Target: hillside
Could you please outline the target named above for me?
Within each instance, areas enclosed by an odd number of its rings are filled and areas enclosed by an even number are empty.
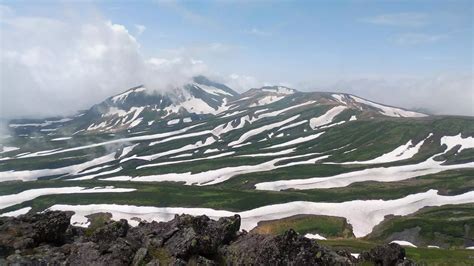
[[[75,116],[33,120],[9,121],[10,134],[2,137],[3,146],[0,155],[0,213],[10,216],[47,210],[73,211],[72,223],[77,226],[89,226],[88,215],[104,212],[111,213],[114,220],[125,219],[133,226],[140,221],[169,221],[177,214],[206,215],[214,219],[239,214],[242,218],[242,229],[249,231],[256,228],[270,232],[282,232],[290,228],[302,233],[329,239],[355,238],[384,243],[395,241],[407,241],[419,247],[433,246],[463,249],[474,246],[474,177],[474,117],[434,116],[385,105],[345,93],[303,92],[282,86],[264,87],[239,94],[228,87],[203,77],[196,77],[193,82],[175,90],[164,92],[140,86],[110,97]]]

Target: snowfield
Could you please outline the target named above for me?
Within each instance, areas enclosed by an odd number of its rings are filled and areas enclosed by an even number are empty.
[[[92,188],[78,187],[68,187],[48,188],[34,189],[26,190],[16,194],[4,195],[0,196],[0,209],[2,209],[22,203],[26,201],[32,200],[38,197],[46,195],[63,194],[68,194],[97,193],[115,193],[130,192],[135,191],[135,189],[123,188],[115,188],[112,186],[107,187],[96,187]]]
[[[265,206],[237,213],[242,217],[241,230],[249,231],[257,226],[259,222],[264,221],[281,219],[300,214],[315,215],[321,215],[345,217],[352,226],[356,237],[363,237],[370,233],[376,225],[383,221],[386,215],[407,215],[413,213],[426,206],[440,206],[450,204],[474,203],[474,191],[454,196],[439,196],[436,190],[430,190],[426,192],[411,195],[393,200],[357,200],[338,203],[320,203],[300,201]],[[235,214],[229,211],[206,208],[157,207],[153,207],[107,204],[79,205],[62,205],[58,204],[49,208],[50,210],[75,211],[72,222],[78,225],[88,226],[86,216],[95,213],[104,212],[111,213],[114,220],[127,219],[131,224],[136,226],[139,222],[136,218],[143,221],[169,221],[177,214],[206,215],[213,219],[231,216]]]
[[[1,214],[0,213],[0,217],[17,217],[17,216],[25,214],[29,212],[32,208],[30,207],[26,207],[14,211],[8,212]]]
[[[315,129],[321,126],[323,126],[331,123],[335,117],[345,110],[348,107],[344,106],[336,106],[327,111],[326,113],[318,117],[310,119],[309,124],[312,129]]]
[[[461,134],[457,134],[459,135],[451,136],[443,136],[440,141],[442,145],[446,145],[447,147],[446,151],[450,150],[456,146],[460,145],[460,147],[457,152],[459,153],[460,152],[465,149],[469,149],[474,148],[474,137],[470,137],[462,138]]]
[[[442,165],[442,162],[436,162],[433,158],[437,156],[433,156],[426,161],[417,164],[397,166],[370,168],[363,170],[355,171],[327,177],[318,177],[303,179],[284,180],[278,181],[264,182],[256,184],[256,189],[261,190],[273,190],[277,191],[289,189],[301,189],[299,190],[344,187],[357,182],[371,181],[386,182],[391,182],[404,180],[424,175],[433,174],[452,169],[474,168],[474,162],[452,165]]]
[[[425,142],[428,139],[434,134],[430,133],[426,138],[415,145],[413,145],[412,140],[408,141],[407,143],[389,152],[371,160],[363,161],[345,162],[339,164],[374,164],[385,163],[403,160],[409,159],[416,155],[421,147]]]
[[[423,117],[428,116],[424,114],[411,111],[404,110],[399,108],[391,107],[375,103],[352,95],[350,97],[355,101],[375,108],[380,110],[380,113],[387,116],[394,117]]]
[[[308,154],[277,158],[266,162],[254,165],[247,165],[227,167],[196,173],[187,172],[183,173],[171,173],[155,175],[139,176],[134,177],[130,176],[119,176],[101,179],[107,181],[124,181],[147,182],[161,182],[165,181],[178,182],[185,182],[186,185],[212,185],[221,183],[237,175],[248,173],[268,171],[275,169],[296,165],[307,164],[313,164],[318,161],[326,158],[329,156],[323,156],[305,160],[279,165],[275,165],[281,161],[303,157],[307,157],[316,155],[316,153]]]
[[[240,144],[244,142],[251,137],[272,129],[280,127],[295,120],[300,116],[298,115],[292,117],[282,121],[275,123],[265,125],[255,129],[250,130],[244,133],[238,140],[230,142],[227,146],[234,146]]]
[[[72,174],[76,174],[90,167],[101,164],[113,161],[115,160],[115,153],[112,153],[83,163],[52,169],[29,170],[15,171],[8,171],[0,172],[0,182],[20,180],[23,181],[32,181],[36,180],[41,177],[57,175]]]

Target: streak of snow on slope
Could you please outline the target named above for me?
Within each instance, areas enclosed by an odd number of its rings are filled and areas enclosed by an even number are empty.
[[[77,194],[86,193],[104,193],[125,192],[129,192],[134,191],[137,189],[123,188],[114,188],[113,186],[107,187],[99,187],[89,188],[79,187],[67,187],[47,188],[33,189],[27,190],[14,194],[4,195],[0,196],[0,209],[2,209],[22,203],[26,201],[29,201],[41,196],[59,194],[66,194],[79,193]]]
[[[441,206],[451,204],[474,203],[474,191],[452,196],[438,195],[437,190],[430,190],[426,192],[409,195],[403,198],[391,200],[357,200],[335,203],[298,201],[265,206],[238,213],[241,217],[241,229],[249,231],[257,226],[260,221],[276,220],[301,214],[312,215],[323,215],[345,217],[352,226],[355,237],[362,237],[370,233],[376,225],[383,221],[386,215],[409,215],[426,206]],[[229,211],[204,208],[160,207],[153,207],[109,204],[77,205],[61,205],[57,204],[48,209],[52,210],[73,211],[75,213],[71,222],[78,220],[87,221],[85,217],[93,213],[106,212],[111,213],[114,220],[127,219],[134,226],[138,225],[137,217],[145,221],[168,221],[174,218],[174,214],[206,215],[215,220],[221,217],[227,217],[236,214]]]
[[[151,146],[153,146],[159,144],[167,142],[174,140],[192,137],[206,135],[212,133],[212,131],[208,130],[203,130],[205,131],[201,131],[190,133],[174,136],[157,141],[152,142],[148,145]]]
[[[30,207],[26,207],[13,211],[1,214],[0,213],[0,217],[16,217],[20,215],[23,215],[29,212],[32,208]]]
[[[307,122],[309,121],[307,120],[304,120],[294,123],[291,124],[280,128],[277,130],[277,132],[280,131],[295,127],[306,123]]]
[[[243,143],[238,145],[234,145],[233,148],[237,148],[245,146],[252,144],[251,142],[245,142],[247,143]]]
[[[185,160],[171,161],[158,163],[152,164],[142,165],[137,167],[137,169],[147,168],[159,166],[166,165],[174,164],[191,162],[196,161],[212,159],[224,157],[231,155],[235,153],[236,152],[232,151],[230,152],[226,152],[211,156],[200,158],[191,159]]]
[[[240,110],[242,111],[237,111],[224,114],[222,117],[223,118],[234,116],[238,114],[240,114],[245,112],[248,110]]]
[[[339,102],[345,105],[347,105],[347,103],[344,99],[344,95],[340,94],[332,94],[331,96]]]
[[[181,154],[174,156],[169,157],[171,158],[178,158],[189,157],[195,155],[192,153],[183,153],[185,154]]]
[[[129,94],[133,93],[146,91],[146,88],[144,87],[140,87],[138,88],[132,89],[125,92],[117,95],[113,97],[112,98],[111,100],[115,103],[117,103],[119,101],[124,102],[129,95]]]
[[[178,113],[180,108],[184,108],[187,112],[191,113],[202,114],[213,114],[215,115],[225,111],[228,110],[228,106],[226,104],[226,99],[224,99],[223,105],[217,108],[219,109],[216,109],[207,104],[206,102],[201,99],[191,96],[186,99],[186,100],[176,104],[174,104],[163,109],[166,111],[170,114],[171,113]]]
[[[437,154],[423,162],[416,164],[396,166],[371,168],[362,170],[339,174],[334,176],[309,178],[305,179],[282,180],[278,181],[266,182],[256,184],[256,188],[259,190],[274,190],[278,191],[292,188],[305,190],[306,189],[345,187],[353,183],[367,181],[390,182],[404,180],[419,176],[438,173],[444,171],[453,169],[474,168],[474,162],[452,165],[442,165],[442,162],[438,162],[432,159],[441,154]]]
[[[342,164],[372,164],[385,163],[397,161],[404,160],[412,158],[416,154],[417,154],[419,150],[426,140],[430,138],[434,134],[430,133],[427,137],[414,146],[411,139],[405,144],[400,146],[395,149],[376,158],[370,160],[364,161],[358,161],[339,163]]]
[[[297,162],[292,162],[288,164],[276,165],[275,164],[281,161],[297,158],[311,156],[316,154],[305,154],[301,155],[278,158],[262,163],[255,165],[246,165],[226,167],[218,169],[215,169],[197,173],[186,172],[184,173],[171,173],[155,175],[141,176],[134,177],[128,176],[121,176],[106,178],[100,180],[113,181],[124,181],[147,182],[161,182],[165,181],[180,182],[185,182],[187,186],[195,184],[200,185],[211,185],[223,182],[237,175],[248,173],[268,171],[292,165],[303,164],[313,164],[318,160],[327,158],[327,156],[319,157]]]
[[[89,127],[85,130],[89,131],[92,131],[97,130],[103,128],[105,128],[107,126],[107,122],[105,121],[102,122],[98,124],[92,123],[94,124],[89,125]]]
[[[268,110],[270,110],[268,108],[265,108],[257,110],[253,113],[256,114],[267,111]]]
[[[237,140],[229,143],[228,146],[232,146],[240,144],[244,142],[251,137],[266,131],[269,130],[280,127],[298,118],[301,115],[297,115],[282,121],[270,124],[265,125],[258,128],[253,129],[246,132]]]
[[[290,110],[294,109],[307,105],[315,103],[315,101],[309,101],[296,105],[292,106],[279,110],[274,111],[272,112],[264,113],[258,116],[258,119],[261,119],[267,117],[274,117],[278,115],[286,112]]]
[[[157,139],[165,138],[183,133],[191,129],[201,125],[202,124],[197,124],[191,126],[170,132],[159,133],[150,135],[145,135],[118,139],[87,145],[76,147],[65,149],[58,149],[43,151],[36,152],[22,157],[20,158],[36,157],[43,156],[47,156],[56,154],[85,149],[98,147],[113,144],[126,142],[139,141]]]
[[[50,140],[52,141],[59,141],[72,139],[72,137],[59,137],[61,138],[56,138]]]
[[[350,97],[355,101],[366,105],[374,107],[380,110],[381,110],[380,113],[387,116],[394,117],[423,117],[427,116],[427,115],[420,113],[405,110],[393,107],[386,106],[369,101],[352,95]]]
[[[452,150],[451,149],[456,146],[459,145],[461,146],[458,151],[459,152],[460,152],[465,149],[467,149],[474,148],[474,137],[470,137],[462,138],[461,134],[457,134],[459,135],[451,136],[443,136],[440,141],[442,145],[446,145],[447,147],[446,151]]]
[[[122,162],[133,159],[145,160],[150,161],[154,160],[158,158],[183,152],[184,151],[196,150],[196,149],[210,145],[216,142],[216,141],[213,137],[209,137],[205,139],[207,140],[201,141],[197,141],[197,142],[193,144],[189,144],[176,149],[168,150],[163,152],[150,155],[140,156],[135,155],[127,158],[126,159],[121,161]]]
[[[394,240],[389,243],[395,243],[400,245],[401,246],[405,246],[417,248],[415,247],[418,247],[410,242],[403,240]]]
[[[216,148],[217,149],[207,149],[202,153],[205,154],[217,152],[220,150]]]
[[[18,150],[21,148],[8,146],[4,146],[3,145],[2,150],[0,153],[4,153],[13,151]]]
[[[233,96],[232,94],[221,89],[211,86],[209,86],[201,84],[194,84],[194,86],[199,88],[203,90],[207,93],[218,96],[222,95],[226,95]]]
[[[290,141],[264,148],[265,149],[269,149],[285,147],[293,145],[302,143],[313,140],[325,133],[326,132],[321,132],[307,136],[294,139]]]
[[[347,108],[346,106],[336,106],[329,110],[324,114],[320,116],[315,118],[311,118],[309,122],[311,128],[314,129],[321,126],[328,124],[332,122],[334,118]]]
[[[93,178],[106,175],[119,172],[122,170],[122,167],[118,167],[118,168],[107,171],[102,172],[95,174],[83,176],[71,179],[66,180],[68,181],[73,181],[88,180],[93,179]]]
[[[319,234],[314,234],[308,233],[304,235],[306,238],[320,240],[326,240],[328,239],[324,237]]]
[[[263,157],[274,156],[283,155],[291,153],[295,151],[295,148],[291,148],[291,149],[284,150],[276,152],[267,153],[251,154],[246,154],[238,156],[239,157]]]
[[[122,149],[122,153],[120,154],[119,159],[124,157],[130,153],[131,152],[132,152],[135,147],[139,145],[140,144],[136,144],[132,145],[125,147]]]
[[[173,120],[169,120],[167,123],[167,125],[174,125],[179,123],[180,121],[180,119],[171,119]]]
[[[0,172],[0,182],[11,181],[33,181],[41,177],[48,176],[70,174],[76,174],[87,168],[97,165],[109,162],[115,160],[115,152],[107,155],[93,159],[93,160],[78,164],[63,167],[59,168],[47,169],[32,170],[8,171]]]
[[[329,128],[340,125],[346,123],[346,121],[340,121],[335,123],[334,123],[319,127],[319,129],[324,129]]]

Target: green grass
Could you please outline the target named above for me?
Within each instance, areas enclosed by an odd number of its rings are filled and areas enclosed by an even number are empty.
[[[251,189],[238,189],[219,186],[186,186],[170,182],[151,183],[133,182],[110,182],[93,180],[83,181],[64,181],[46,180],[31,182],[4,182],[0,188],[0,195],[4,195],[18,193],[24,190],[47,187],[82,186],[86,187],[105,186],[112,185],[116,187],[137,188],[136,192],[120,193],[103,193],[42,196],[30,202],[25,202],[21,206],[32,206],[39,211],[56,203],[73,204],[109,203],[156,206],[205,207],[217,209],[224,209],[234,211],[243,211],[266,205],[296,201],[329,202],[340,202],[358,199],[394,199],[406,196],[414,193],[425,192],[430,189],[439,189],[442,193],[451,195],[463,193],[474,188],[474,181],[471,177],[474,170],[463,170],[461,171],[450,171],[415,179],[389,183],[367,182],[355,184],[341,188],[295,191],[258,191]],[[11,206],[8,210],[13,210]]]
[[[288,230],[292,229],[301,234],[312,233],[316,234],[317,233],[326,237],[341,237],[345,238],[354,237],[353,235],[351,226],[347,224],[347,222],[345,218],[331,216],[313,215],[298,215],[282,219],[260,222],[257,227],[251,231],[262,234],[267,234],[278,235],[282,234]]]
[[[405,247],[407,258],[412,260],[419,265],[450,265],[474,265],[474,250],[458,249],[442,249],[420,248]],[[355,239],[336,239],[334,240],[318,240],[318,243],[328,246],[341,249],[346,249],[353,253],[360,253],[364,251],[368,251],[372,248],[384,242],[371,241]]]
[[[165,182],[139,183],[135,182],[109,182],[97,180],[80,181],[40,180],[33,182],[0,182],[0,195],[14,194],[29,189],[52,187],[77,186],[91,187],[112,185],[116,187],[137,188],[133,193],[108,193],[48,195],[1,210],[2,213],[30,205],[34,211],[41,211],[55,204],[86,204],[105,203],[153,206],[203,207],[233,211],[243,211],[267,205],[296,201],[327,202],[341,202],[355,200],[383,199],[387,200],[401,198],[411,194],[425,192],[430,189],[437,189],[442,195],[455,195],[474,190],[474,169],[453,170],[390,183],[374,182],[362,182],[343,187],[328,189],[274,191],[258,191],[253,188],[256,183],[300,178],[325,177],[373,167],[384,167],[417,163],[443,151],[438,138],[447,135],[474,135],[474,119],[458,117],[430,117],[421,119],[369,118],[357,113],[359,121],[346,123],[336,127],[313,131],[305,124],[285,131],[289,136],[257,142],[268,134],[261,133],[248,139],[253,144],[235,149],[236,153],[230,157],[205,160],[149,168],[135,169],[139,165],[174,160],[166,156],[150,162],[133,160],[120,164],[125,169],[113,175],[128,175],[132,176],[190,172],[195,173],[226,167],[261,164],[275,157],[237,157],[237,155],[279,151],[290,147],[268,150],[264,148],[300,137],[325,131],[320,137],[297,146],[296,153],[287,156],[319,152],[323,155],[330,155],[326,162],[360,161],[374,158],[410,141],[418,142],[434,132],[433,142],[428,143],[412,158],[408,160],[377,165],[338,165],[320,164],[295,166],[234,176],[225,182],[211,186],[185,186],[179,183]],[[450,207],[427,211],[423,210],[412,216],[392,218],[381,224],[370,238],[372,242],[384,241],[394,233],[420,226],[420,237],[430,244],[441,236],[446,243],[453,246],[462,246],[463,229],[466,224],[473,228],[467,236],[472,237],[474,225],[470,216],[474,216],[474,208],[464,206]],[[133,143],[122,143],[118,146],[100,147],[64,153],[57,155],[15,160],[0,161],[0,171],[53,168],[76,164],[110,153],[119,148]],[[288,219],[266,223],[272,233],[278,233],[290,227],[297,229],[300,233],[315,232],[341,238],[342,218],[305,217],[296,219]],[[23,138],[11,138],[11,145],[23,148],[14,153],[84,145],[129,136],[120,133],[113,137],[105,134],[94,136],[78,136],[64,144]],[[131,154],[148,155],[182,147],[203,140],[208,136],[179,139],[152,146],[145,140]],[[245,127],[245,131],[258,128],[266,124],[291,117],[298,113],[302,116],[298,119],[308,119],[318,116],[327,111],[331,106],[323,106],[303,108],[282,114],[275,118],[265,118]],[[222,141],[200,149],[191,158],[208,157],[203,153],[206,149],[215,148],[227,149],[229,142],[239,138],[244,130],[236,130],[222,136]],[[467,149],[460,153],[452,152],[444,154],[441,159],[449,164],[470,162],[474,161],[474,149]],[[235,118],[214,119],[185,133],[210,130],[219,125],[231,121]],[[347,120],[355,111],[344,111],[337,120]],[[265,107],[275,110],[288,104],[282,101]],[[158,127],[148,134],[162,133],[168,129]],[[115,159],[108,169],[114,169],[120,165]],[[446,220],[453,217],[468,217],[462,220]],[[306,159],[300,158],[285,161],[279,164]],[[255,108],[250,108],[247,113],[253,112]],[[355,148],[354,152],[344,153]],[[356,242],[361,245],[366,242]]]
[[[386,240],[391,238],[391,236],[404,230],[414,228],[419,228],[417,240],[425,245],[435,245],[449,247],[464,247],[466,239],[474,239],[474,204],[464,204],[462,205],[450,205],[438,207],[428,207],[408,216],[398,216],[387,219],[377,226],[371,234],[366,238],[372,240]]]

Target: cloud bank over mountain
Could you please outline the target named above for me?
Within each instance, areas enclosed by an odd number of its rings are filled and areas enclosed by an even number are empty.
[[[201,43],[192,47],[177,47],[171,52],[151,56],[145,53],[144,44],[139,42],[138,37],[151,33],[147,26],[133,23],[130,29],[115,21],[113,22],[99,14],[85,17],[71,16],[59,17],[24,15],[7,6],[0,6],[0,19],[2,43],[0,58],[1,89],[0,118],[31,117],[39,117],[71,114],[80,109],[84,109],[112,95],[122,92],[128,88],[143,84],[154,90],[165,91],[182,85],[197,75],[206,75],[241,92],[256,87],[272,84],[283,84],[301,90],[326,90],[352,93],[388,104],[409,108],[424,109],[436,114],[451,114],[474,115],[474,102],[473,73],[462,73],[456,72],[431,75],[405,77],[374,75],[345,76],[342,74],[317,78],[309,74],[312,69],[300,69],[303,74],[295,75],[295,69],[289,69],[287,75],[278,74],[261,77],[236,61],[222,59],[224,54],[229,53],[238,58],[241,53],[246,53],[246,49],[235,49],[239,44],[229,44],[213,40],[207,45]],[[385,16],[372,19],[369,23],[386,24],[393,18]],[[231,73],[222,72],[231,68],[236,70]],[[266,62],[258,62],[264,70]]]
[[[12,10],[4,8],[2,22],[2,30],[3,40],[1,57],[2,99],[1,113],[3,117],[54,115],[73,112],[86,107],[102,99],[131,87],[143,84],[157,90],[171,89],[189,81],[193,76],[207,73],[207,67],[199,61],[179,57],[170,59],[147,57],[142,54],[140,45],[135,38],[124,26],[100,18],[86,19],[84,24],[74,20],[60,20],[43,17],[32,17],[16,16]]]

